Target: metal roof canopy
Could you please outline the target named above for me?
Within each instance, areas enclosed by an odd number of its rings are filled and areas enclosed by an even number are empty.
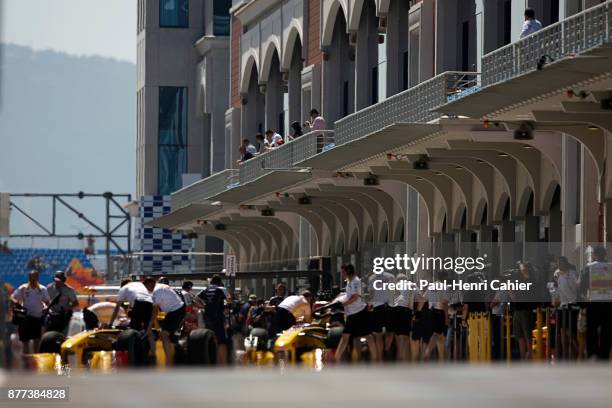
[[[449,103],[435,109],[436,112],[452,115],[459,115],[480,118],[516,104],[570,87],[574,85],[612,71],[612,45],[604,45],[575,57],[568,57],[545,65],[543,69],[529,72],[505,81],[482,88],[481,90]]]
[[[441,129],[439,125],[435,124],[419,123],[397,123],[365,136],[335,147],[296,164],[300,166],[313,168],[313,169],[334,171],[345,167],[348,165],[372,158],[372,157],[416,142],[423,137],[436,133]]]
[[[193,203],[179,209],[173,211],[168,214],[147,222],[146,225],[149,226],[162,228],[170,230],[175,230],[200,218],[208,216],[223,209],[223,205],[213,204],[193,204]]]
[[[266,278],[307,278],[315,276],[321,276],[329,273],[321,270],[320,270],[282,270],[278,271],[255,271],[237,272],[235,278],[238,279]],[[158,273],[150,276],[157,277],[164,276],[171,280],[178,279],[186,279],[195,280],[212,278],[215,274],[225,278],[217,272],[193,272],[195,273],[162,274]]]
[[[209,198],[212,201],[217,201],[234,204],[240,204],[275,192],[284,190],[296,184],[308,181],[312,178],[312,173],[306,169],[299,169],[291,170],[272,170],[268,173],[249,182],[235,187]]]

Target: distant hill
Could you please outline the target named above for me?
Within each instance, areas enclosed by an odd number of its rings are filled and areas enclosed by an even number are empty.
[[[134,64],[101,57],[79,57],[52,51],[34,51],[26,47],[3,43],[0,64],[0,191],[16,192],[69,193],[81,191],[131,193],[135,190],[135,107],[136,68]]]

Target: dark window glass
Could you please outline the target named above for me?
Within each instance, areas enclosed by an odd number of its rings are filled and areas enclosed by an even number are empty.
[[[409,86],[408,79],[409,81],[409,74],[408,70],[409,64],[409,56],[408,51],[407,51],[403,53],[403,62],[402,79],[403,79],[402,86],[402,90],[407,90]]]
[[[189,23],[189,0],[159,0],[160,8],[160,27],[188,28]]]
[[[469,37],[469,22],[465,21],[462,25],[462,59],[461,68],[464,72],[469,70],[469,44],[470,46]]]
[[[379,88],[378,85],[379,85],[378,80],[378,67],[373,67],[371,75],[372,75],[371,79],[372,83],[371,96],[371,103],[372,105],[377,103],[378,101]]]
[[[182,187],[182,174],[187,173],[187,113],[188,109],[187,88],[179,87],[160,87],[159,92],[158,163],[158,192],[162,195],[170,194]]]
[[[503,45],[509,44],[511,41],[511,0],[505,0],[504,3],[503,25],[504,29],[504,41]]]
[[[231,0],[214,0],[213,7],[213,34],[217,36],[230,36],[230,15],[229,11],[231,7]]]

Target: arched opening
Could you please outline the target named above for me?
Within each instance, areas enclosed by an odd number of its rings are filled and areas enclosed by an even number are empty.
[[[385,243],[389,242],[389,236],[388,223],[385,221],[382,226],[381,229],[380,236],[379,238],[380,242],[385,242]]]
[[[551,202],[549,210],[549,223],[548,234],[547,232],[549,242],[562,242],[562,222],[561,199],[561,190],[559,184],[555,188]]]
[[[376,15],[376,5],[374,0],[366,0],[362,7],[358,31],[356,35],[356,46],[355,57],[357,70],[356,71],[356,111],[376,103],[379,101],[381,94],[379,75],[385,75],[385,72],[379,73],[379,47],[378,18]],[[384,56],[384,47],[381,52]]]
[[[248,84],[248,90],[246,95],[242,101],[243,105],[242,112],[242,138],[248,138],[253,143],[255,143],[255,134],[264,131],[265,115],[265,97],[260,91],[258,83],[258,71],[256,65],[253,63]]]
[[[331,45],[325,49],[323,68],[324,76],[324,83],[327,84],[323,89],[325,102],[323,110],[327,123],[332,123],[354,111],[355,79],[355,50],[349,43],[349,36],[347,32],[346,19],[343,10],[339,7],[334,23]]]
[[[266,130],[272,130],[283,135],[285,134],[285,112],[284,105],[286,89],[283,81],[283,77],[280,71],[280,60],[276,48],[274,50],[271,61],[267,84],[266,85],[265,101],[266,119]]]
[[[386,58],[387,63],[386,90],[387,96],[391,96],[404,90],[408,89],[408,46],[409,42],[404,39],[408,38],[409,25],[408,20],[410,2],[404,1],[392,1],[387,16],[387,29],[385,38]]]
[[[394,241],[399,242],[403,242],[405,239],[405,225],[403,219],[399,219],[398,222],[395,232],[395,234]]]
[[[296,33],[292,50],[290,67],[288,73],[288,93],[285,98],[286,100],[285,111],[289,111],[284,115],[288,118],[287,123],[289,125],[294,122],[302,123],[301,74],[303,66],[302,53],[302,44],[298,35]]]

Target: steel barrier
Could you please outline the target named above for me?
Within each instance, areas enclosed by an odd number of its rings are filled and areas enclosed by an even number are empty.
[[[232,169],[226,169],[181,189],[171,195],[172,210],[176,210],[192,203],[201,203],[207,200],[208,198],[218,194],[232,187],[237,182],[238,170]]]
[[[459,93],[467,91],[478,86],[480,74],[475,72],[461,72],[449,71],[436,76],[409,89],[386,99],[378,103],[347,116],[335,122],[335,132],[336,144],[340,145],[363,137],[397,123],[426,123],[440,117],[440,114],[433,112],[433,109],[446,103],[456,97]]]
[[[596,46],[610,42],[612,38],[612,1],[607,1],[600,5],[590,8],[559,22],[546,27],[514,43],[509,44],[483,56],[482,61],[482,86],[488,86],[499,83],[538,69],[538,66],[551,60],[557,60],[586,51]]]

